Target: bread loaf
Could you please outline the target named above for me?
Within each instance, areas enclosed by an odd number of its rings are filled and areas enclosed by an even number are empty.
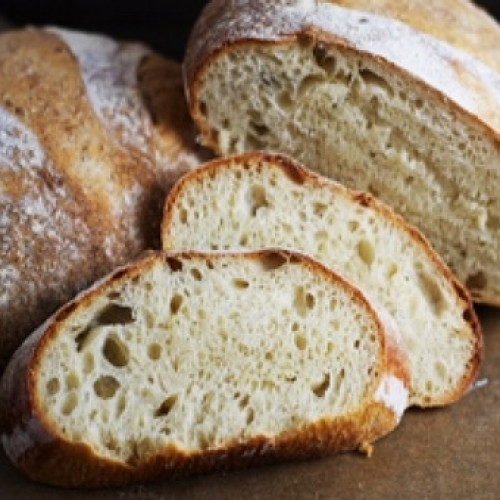
[[[115,42],[105,37],[52,28],[10,31],[0,34],[0,373],[11,354],[21,341],[60,305],[104,273],[134,257],[144,249],[159,246],[158,233],[165,193],[178,176],[199,163],[192,126],[184,103],[181,74],[178,64],[161,58],[142,45]]]
[[[254,253],[208,255],[198,254],[154,254],[118,271],[61,309],[21,346],[7,367],[0,385],[0,426],[2,442],[9,459],[34,480],[62,486],[92,487],[118,485],[190,472],[225,469],[277,459],[315,456],[365,446],[395,428],[408,402],[406,357],[390,324],[380,317],[365,296],[342,278],[307,257],[282,251],[266,251]]]
[[[368,293],[388,310],[394,318],[408,350],[411,376],[410,399],[412,404],[422,406],[444,405],[457,400],[470,386],[478,371],[482,345],[481,331],[468,294],[419,232],[407,224],[388,207],[366,194],[351,191],[334,182],[311,173],[287,158],[272,154],[250,153],[243,156],[217,160],[183,177],[173,189],[167,200],[162,230],[163,247],[167,251],[192,249],[200,251],[276,247],[290,248],[309,254],[346,277]]]
[[[323,0],[233,1],[213,0],[205,9],[193,31],[186,56],[186,85],[192,114],[200,130],[202,141],[222,155],[256,149],[269,149],[287,153],[317,171],[354,188],[370,191],[391,205],[410,222],[422,230],[477,301],[500,306],[500,154],[500,79],[497,49],[500,43],[500,29],[485,13],[466,0],[409,1]]]

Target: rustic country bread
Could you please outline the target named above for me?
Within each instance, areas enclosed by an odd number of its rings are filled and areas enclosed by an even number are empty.
[[[165,193],[179,175],[197,164],[193,129],[184,103],[181,72],[177,63],[165,60],[138,44],[119,44],[105,37],[54,29],[27,29],[0,34],[0,373],[10,355],[23,339],[59,306],[92,281],[151,246],[159,246],[158,233]]]
[[[5,371],[0,387],[0,425],[2,442],[9,459],[33,479],[55,485],[89,487],[123,484],[189,472],[225,469],[277,459],[305,457],[365,447],[396,427],[408,402],[408,376],[405,354],[389,322],[384,322],[362,292],[320,264],[302,255],[273,250],[251,253],[227,254],[154,254],[121,269],[61,309],[18,349]]]
[[[421,229],[478,301],[500,306],[500,113],[500,77],[497,53],[500,40],[500,28],[483,12],[465,0],[409,1],[402,2],[353,0],[334,2],[308,0],[232,1],[214,0],[206,7],[191,36],[185,63],[187,88],[191,112],[201,132],[201,141],[223,155],[254,149],[269,149],[287,153],[319,172],[355,188],[376,194]]]
[[[470,386],[477,374],[481,356],[482,336],[469,296],[425,239],[390,209],[367,194],[351,191],[328,179],[317,176],[282,156],[249,152],[243,156],[217,160],[183,177],[173,189],[167,200],[162,230],[164,250],[208,250],[253,249],[265,247],[285,247],[309,254],[341,274],[367,292],[386,308],[394,318],[408,350],[411,376],[410,401],[413,405],[428,406],[443,405],[457,400]]]

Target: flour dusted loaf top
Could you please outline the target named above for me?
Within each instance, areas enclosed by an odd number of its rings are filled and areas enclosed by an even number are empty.
[[[214,0],[206,7],[192,33],[185,62],[187,90],[191,112],[200,129],[202,141],[221,155],[255,149],[270,149],[290,154],[307,166],[355,188],[376,194],[424,232],[477,301],[500,306],[500,114],[500,81],[497,51],[500,41],[500,28],[483,12],[465,0],[440,0],[431,2],[383,0],[370,2],[364,0],[326,1],[319,0],[234,1]]]
[[[190,119],[184,104],[181,74],[178,64],[161,58],[142,45],[115,42],[105,37],[52,28],[11,31],[0,34],[0,373],[9,356],[25,337],[59,306],[92,281],[151,246],[158,246],[158,230],[165,193],[178,176],[198,163]]]
[[[314,174],[283,156],[249,152],[245,155],[217,160],[183,177],[172,190],[167,200],[162,230],[163,247],[168,251],[193,249],[200,251],[278,247],[291,248],[311,255],[338,272],[364,290],[392,314],[408,350],[411,377],[410,403],[422,406],[444,405],[457,400],[471,385],[478,371],[482,346],[481,331],[468,294],[424,238],[388,207],[367,194],[352,191],[332,181]]]
[[[359,448],[381,437],[396,427],[408,403],[408,377],[406,356],[390,323],[382,319],[362,292],[320,264],[300,254],[273,250],[253,253],[205,255],[195,253],[153,254],[116,272],[66,306],[23,343],[10,362],[0,383],[0,435],[8,458],[34,480],[57,485],[87,487],[118,485],[190,472],[226,469],[284,458],[300,458]]]

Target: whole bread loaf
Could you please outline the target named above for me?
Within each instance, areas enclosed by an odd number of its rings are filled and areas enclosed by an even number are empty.
[[[249,152],[245,155],[216,160],[184,176],[171,191],[167,200],[162,230],[163,250],[174,251],[191,249],[202,251],[280,247],[294,249],[312,256],[349,279],[386,308],[394,318],[408,351],[411,372],[410,403],[421,406],[444,405],[457,400],[470,386],[478,372],[482,347],[481,331],[469,296],[425,239],[387,206],[364,193],[354,192],[332,181],[313,174],[284,156]]]
[[[165,193],[179,175],[198,164],[191,121],[184,103],[181,74],[178,64],[161,58],[142,45],[115,42],[105,37],[56,29],[27,29],[0,34],[0,372],[11,354],[24,338],[58,307],[96,279],[147,248],[159,246],[158,233]]]
[[[231,1],[213,0],[205,9],[193,31],[186,56],[186,85],[192,114],[200,130],[202,141],[220,154],[236,153],[254,149],[269,149],[287,153],[312,168],[351,187],[376,194],[423,231],[478,302],[500,305],[500,120],[500,76],[497,49],[500,44],[500,29],[491,18],[466,0],[407,1],[323,0]]]
[[[390,323],[380,316],[363,293],[322,265],[306,257],[281,250],[265,252],[209,255],[192,253],[178,254],[153,254],[117,271],[61,309],[21,346],[8,365],[0,385],[0,430],[2,443],[9,458],[32,479],[61,486],[93,487],[123,484],[191,472],[226,469],[284,458],[301,458],[364,447],[394,429],[408,403],[408,377],[406,356]]]

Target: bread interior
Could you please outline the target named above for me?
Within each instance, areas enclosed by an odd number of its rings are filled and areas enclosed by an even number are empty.
[[[290,44],[241,44],[219,54],[204,68],[196,90],[196,113],[205,128],[206,139],[224,155],[257,149],[268,149],[289,154],[311,168],[354,188],[371,192],[387,202],[424,232],[457,275],[478,300],[500,304],[500,267],[497,262],[500,251],[500,158],[498,144],[478,122],[445,104],[445,99],[408,76],[368,56],[343,48],[305,40]]]
[[[314,257],[350,280],[388,310],[395,320],[409,355],[411,374],[411,404],[426,406],[448,402],[471,375],[471,368],[477,355],[476,335],[464,314],[467,306],[443,268],[442,262],[404,223],[385,207],[375,203],[365,203],[352,192],[337,184],[308,179],[276,160],[258,155],[254,158],[250,156],[226,159],[220,166],[208,167],[190,181],[184,182],[174,196],[170,214],[165,217],[163,243],[166,250],[183,250],[191,248],[203,251],[279,247],[298,250]]]
[[[134,465],[147,455],[169,447],[189,453],[222,447],[258,436],[273,437],[301,429],[308,424],[352,415],[370,401],[385,369],[380,326],[363,302],[353,297],[353,290],[309,266],[273,253],[254,258],[214,256],[210,258],[171,258],[157,261],[145,271],[107,287],[88,304],[82,306],[65,321],[60,332],[49,341],[40,360],[37,385],[39,403],[58,432],[71,441],[88,443],[96,453]]]

